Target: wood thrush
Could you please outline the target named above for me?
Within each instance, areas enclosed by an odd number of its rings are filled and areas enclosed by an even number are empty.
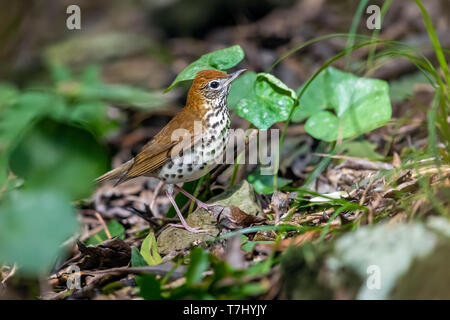
[[[247,70],[242,69],[228,75],[216,70],[204,70],[197,73],[188,94],[186,105],[165,127],[148,142],[136,156],[119,167],[108,172],[97,179],[98,182],[113,179],[118,179],[116,185],[125,181],[141,176],[155,177],[165,182],[168,186],[166,194],[174,207],[181,222],[177,227],[182,227],[191,232],[201,232],[206,231],[191,227],[187,224],[173,198],[173,187],[197,203],[198,206],[207,210],[214,205],[205,204],[175,184],[196,180],[211,171],[218,164],[217,159],[223,156],[227,143],[230,125],[230,118],[227,103],[227,97],[233,80]]]

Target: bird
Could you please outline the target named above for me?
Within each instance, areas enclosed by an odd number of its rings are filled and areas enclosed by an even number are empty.
[[[189,226],[185,220],[173,197],[174,188],[196,202],[198,207],[209,210],[215,205],[204,203],[181,188],[178,184],[196,180],[205,175],[216,167],[219,162],[217,160],[222,157],[226,149],[229,135],[230,123],[230,115],[227,103],[227,98],[233,81],[246,71],[244,68],[229,74],[212,69],[198,71],[188,92],[185,106],[149,141],[145,144],[137,155],[120,166],[104,174],[95,180],[99,183],[108,180],[117,179],[116,185],[141,176],[158,178],[166,184],[165,192],[181,221],[181,225],[177,224],[172,226],[183,228],[190,232],[197,233],[208,231]]]

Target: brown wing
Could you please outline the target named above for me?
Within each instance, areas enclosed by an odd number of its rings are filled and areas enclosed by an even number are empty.
[[[157,170],[170,160],[172,152],[176,147],[179,151],[189,149],[200,137],[200,135],[194,136],[194,124],[195,120],[202,119],[195,110],[189,110],[188,108],[184,108],[150,141],[146,144],[135,158],[133,164],[126,174],[122,178],[121,180],[126,180],[143,175],[147,175]],[[176,134],[177,140],[173,141],[172,138],[172,134]],[[175,132],[174,131],[178,129],[185,129]]]

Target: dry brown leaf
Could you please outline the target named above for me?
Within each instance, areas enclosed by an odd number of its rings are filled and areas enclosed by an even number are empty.
[[[223,226],[228,229],[238,229],[251,226],[251,225],[261,223],[267,219],[251,215],[246,213],[239,208],[235,206],[226,207],[222,206],[214,206],[213,209],[213,213],[219,224]]]
[[[101,269],[124,266],[130,262],[131,258],[131,249],[129,245],[120,238],[112,238],[114,239],[107,240],[96,246],[87,246],[78,240],[77,245],[83,257],[79,264],[81,269]]]

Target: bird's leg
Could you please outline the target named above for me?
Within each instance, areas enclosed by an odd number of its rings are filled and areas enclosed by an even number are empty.
[[[190,232],[197,233],[208,232],[208,230],[205,230],[197,228],[193,228],[189,226],[181,213],[171,193],[166,190],[166,194],[173,206],[181,222],[181,225],[175,224],[168,224],[174,227],[183,228]]]
[[[175,184],[174,187],[176,189],[187,197],[191,200],[195,202],[199,208],[204,208],[202,209],[208,210],[212,207],[218,206],[218,204],[208,204],[203,202],[192,195],[180,187]]]

